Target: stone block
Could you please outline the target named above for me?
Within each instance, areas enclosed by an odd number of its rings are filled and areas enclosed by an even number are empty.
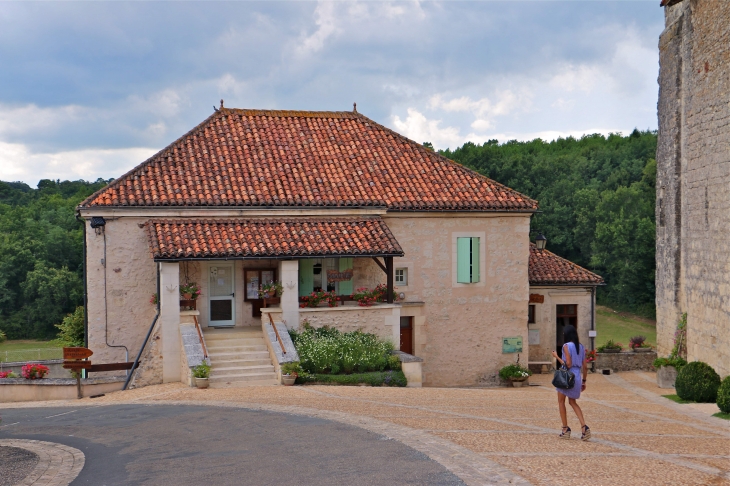
[[[677,371],[675,367],[671,366],[661,366],[657,371],[657,384],[659,388],[674,388],[677,375]]]

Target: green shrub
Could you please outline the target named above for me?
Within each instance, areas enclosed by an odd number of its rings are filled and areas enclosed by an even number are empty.
[[[193,376],[196,378],[209,378],[210,374],[211,367],[204,361],[198,365],[193,368]]]
[[[703,362],[696,361],[687,364],[679,371],[675,383],[675,388],[678,396],[684,400],[689,400],[702,403],[712,403],[716,402],[718,389],[720,385],[720,377],[711,366]]]
[[[73,313],[68,314],[61,323],[54,326],[60,330],[55,341],[67,347],[80,347],[84,346],[84,306],[78,306]]]
[[[305,376],[298,376],[296,383],[300,384],[307,383],[323,383],[343,385],[358,385],[363,383],[373,386],[393,386],[404,387],[408,384],[406,378],[402,371],[394,371],[390,371],[361,373],[357,373],[346,375],[320,374],[309,374]]]
[[[623,347],[622,343],[616,342],[612,340],[608,340],[605,344],[598,347],[597,350],[599,353],[605,351],[603,350],[612,349],[618,349],[622,351]]]
[[[333,328],[325,327],[315,329],[306,325],[302,332],[290,331],[290,335],[300,357],[300,365],[305,372],[316,374],[343,374],[362,373],[373,371],[383,371],[389,368],[392,363],[390,359],[393,348],[392,343],[381,340],[373,334],[364,333],[360,331],[345,333]]]
[[[722,412],[727,414],[730,413],[730,376],[727,376],[722,382],[718,390],[717,395],[717,402],[718,407]]]
[[[518,364],[510,364],[500,369],[499,374],[500,378],[506,381],[512,378],[525,378],[532,375],[532,372],[528,369],[523,367]]]
[[[687,361],[680,357],[673,357],[672,356],[665,358],[656,358],[652,364],[654,368],[658,369],[663,366],[671,366],[675,368],[678,372],[683,366],[687,364]]]
[[[6,334],[1,330],[0,331],[0,343],[3,343],[7,338]]]

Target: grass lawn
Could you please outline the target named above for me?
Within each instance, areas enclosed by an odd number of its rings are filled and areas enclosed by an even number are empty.
[[[678,395],[674,394],[675,395],[662,395],[662,396],[671,400],[677,403],[683,404],[694,403],[696,403],[694,401],[686,400],[681,399]]]
[[[596,311],[596,328],[597,332],[596,347],[601,346],[611,339],[624,344],[624,349],[628,349],[628,346],[630,338],[637,335],[645,336],[648,343],[654,346],[656,345],[656,322],[652,320],[634,315],[629,313],[616,311],[604,306],[597,306]]]
[[[55,343],[50,341],[24,340],[8,340],[0,344],[0,362],[15,361],[29,361],[43,359],[58,359],[62,358],[61,345]],[[38,352],[39,348],[42,351]]]
[[[730,420],[730,413],[727,413],[719,412],[712,415],[715,417],[721,418],[726,420]]]

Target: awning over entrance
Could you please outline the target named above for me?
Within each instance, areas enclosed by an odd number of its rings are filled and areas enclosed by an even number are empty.
[[[155,261],[171,261],[205,259],[288,259],[334,257],[384,257],[403,256],[402,249],[386,224],[377,216],[364,217],[314,218],[186,219],[149,220],[146,227],[152,254]]]

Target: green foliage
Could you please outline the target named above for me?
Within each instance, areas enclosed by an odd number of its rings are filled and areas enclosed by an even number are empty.
[[[5,333],[1,330],[0,331],[0,343],[2,343],[6,341],[7,339],[7,337]]]
[[[66,347],[80,347],[84,346],[84,310],[83,306],[78,306],[74,312],[69,314],[63,319],[62,323],[55,326],[59,331],[56,341],[57,342]]]
[[[287,363],[283,363],[281,366],[281,370],[282,374],[293,374],[302,375],[306,373],[301,366],[299,362],[291,362]]]
[[[675,368],[679,372],[680,369],[687,364],[687,361],[680,357],[673,357],[672,356],[665,358],[657,358],[652,362],[653,367],[657,369],[663,366],[671,366]]]
[[[600,345],[597,349],[598,352],[603,352],[610,349],[610,350],[617,349],[622,351],[623,347],[622,343],[616,342],[613,340],[608,340],[606,343],[601,346]]]
[[[327,327],[317,328],[306,326],[302,332],[290,331],[290,335],[299,355],[301,366],[306,372],[316,374],[362,373],[370,371],[384,371],[390,363],[389,357],[393,349],[392,343],[380,340],[375,335],[358,331],[343,333],[336,329]]]
[[[694,361],[684,366],[679,371],[675,383],[675,388],[678,396],[684,400],[689,400],[702,403],[714,403],[717,398],[718,389],[720,385],[720,378],[713,368],[704,362]]]
[[[198,365],[193,368],[193,376],[196,378],[209,378],[211,367],[204,361]]]
[[[687,313],[683,313],[677,325],[674,338],[674,346],[670,355],[676,357],[678,356],[686,359],[687,355],[686,338],[687,319],[688,315]]]
[[[685,400],[681,398],[677,395],[671,394],[673,395],[662,395],[662,396],[675,402],[680,404],[695,403],[694,401],[690,400]]]
[[[499,375],[502,380],[508,380],[514,378],[525,378],[531,376],[532,372],[528,369],[523,367],[518,364],[511,364],[500,368]]]
[[[728,414],[730,413],[730,376],[726,376],[721,383],[720,387],[718,389],[716,402],[719,408],[723,413]]]
[[[36,190],[20,182],[0,182],[0,330],[4,331],[10,339],[51,338],[55,333],[54,325],[60,323],[66,314],[73,312],[76,307],[82,304],[83,284],[83,227],[75,218],[75,207],[85,198],[106,185],[107,181],[99,179],[95,182],[41,180]]]
[[[306,383],[321,383],[343,385],[353,385],[366,384],[372,386],[393,386],[404,387],[408,384],[406,378],[402,371],[398,370],[392,371],[357,373],[347,375],[319,374],[308,374],[304,376],[300,375],[296,382],[301,384]]]
[[[542,231],[548,238],[548,250],[601,274],[608,285],[598,291],[598,302],[651,317],[654,315],[655,227],[656,133],[635,131],[628,136],[613,134],[607,137],[596,134],[577,139],[570,137],[549,142],[538,139],[528,142],[511,141],[500,145],[495,139],[481,145],[467,143],[453,151],[440,151],[443,155],[539,201],[543,213],[535,217],[532,227]]]

